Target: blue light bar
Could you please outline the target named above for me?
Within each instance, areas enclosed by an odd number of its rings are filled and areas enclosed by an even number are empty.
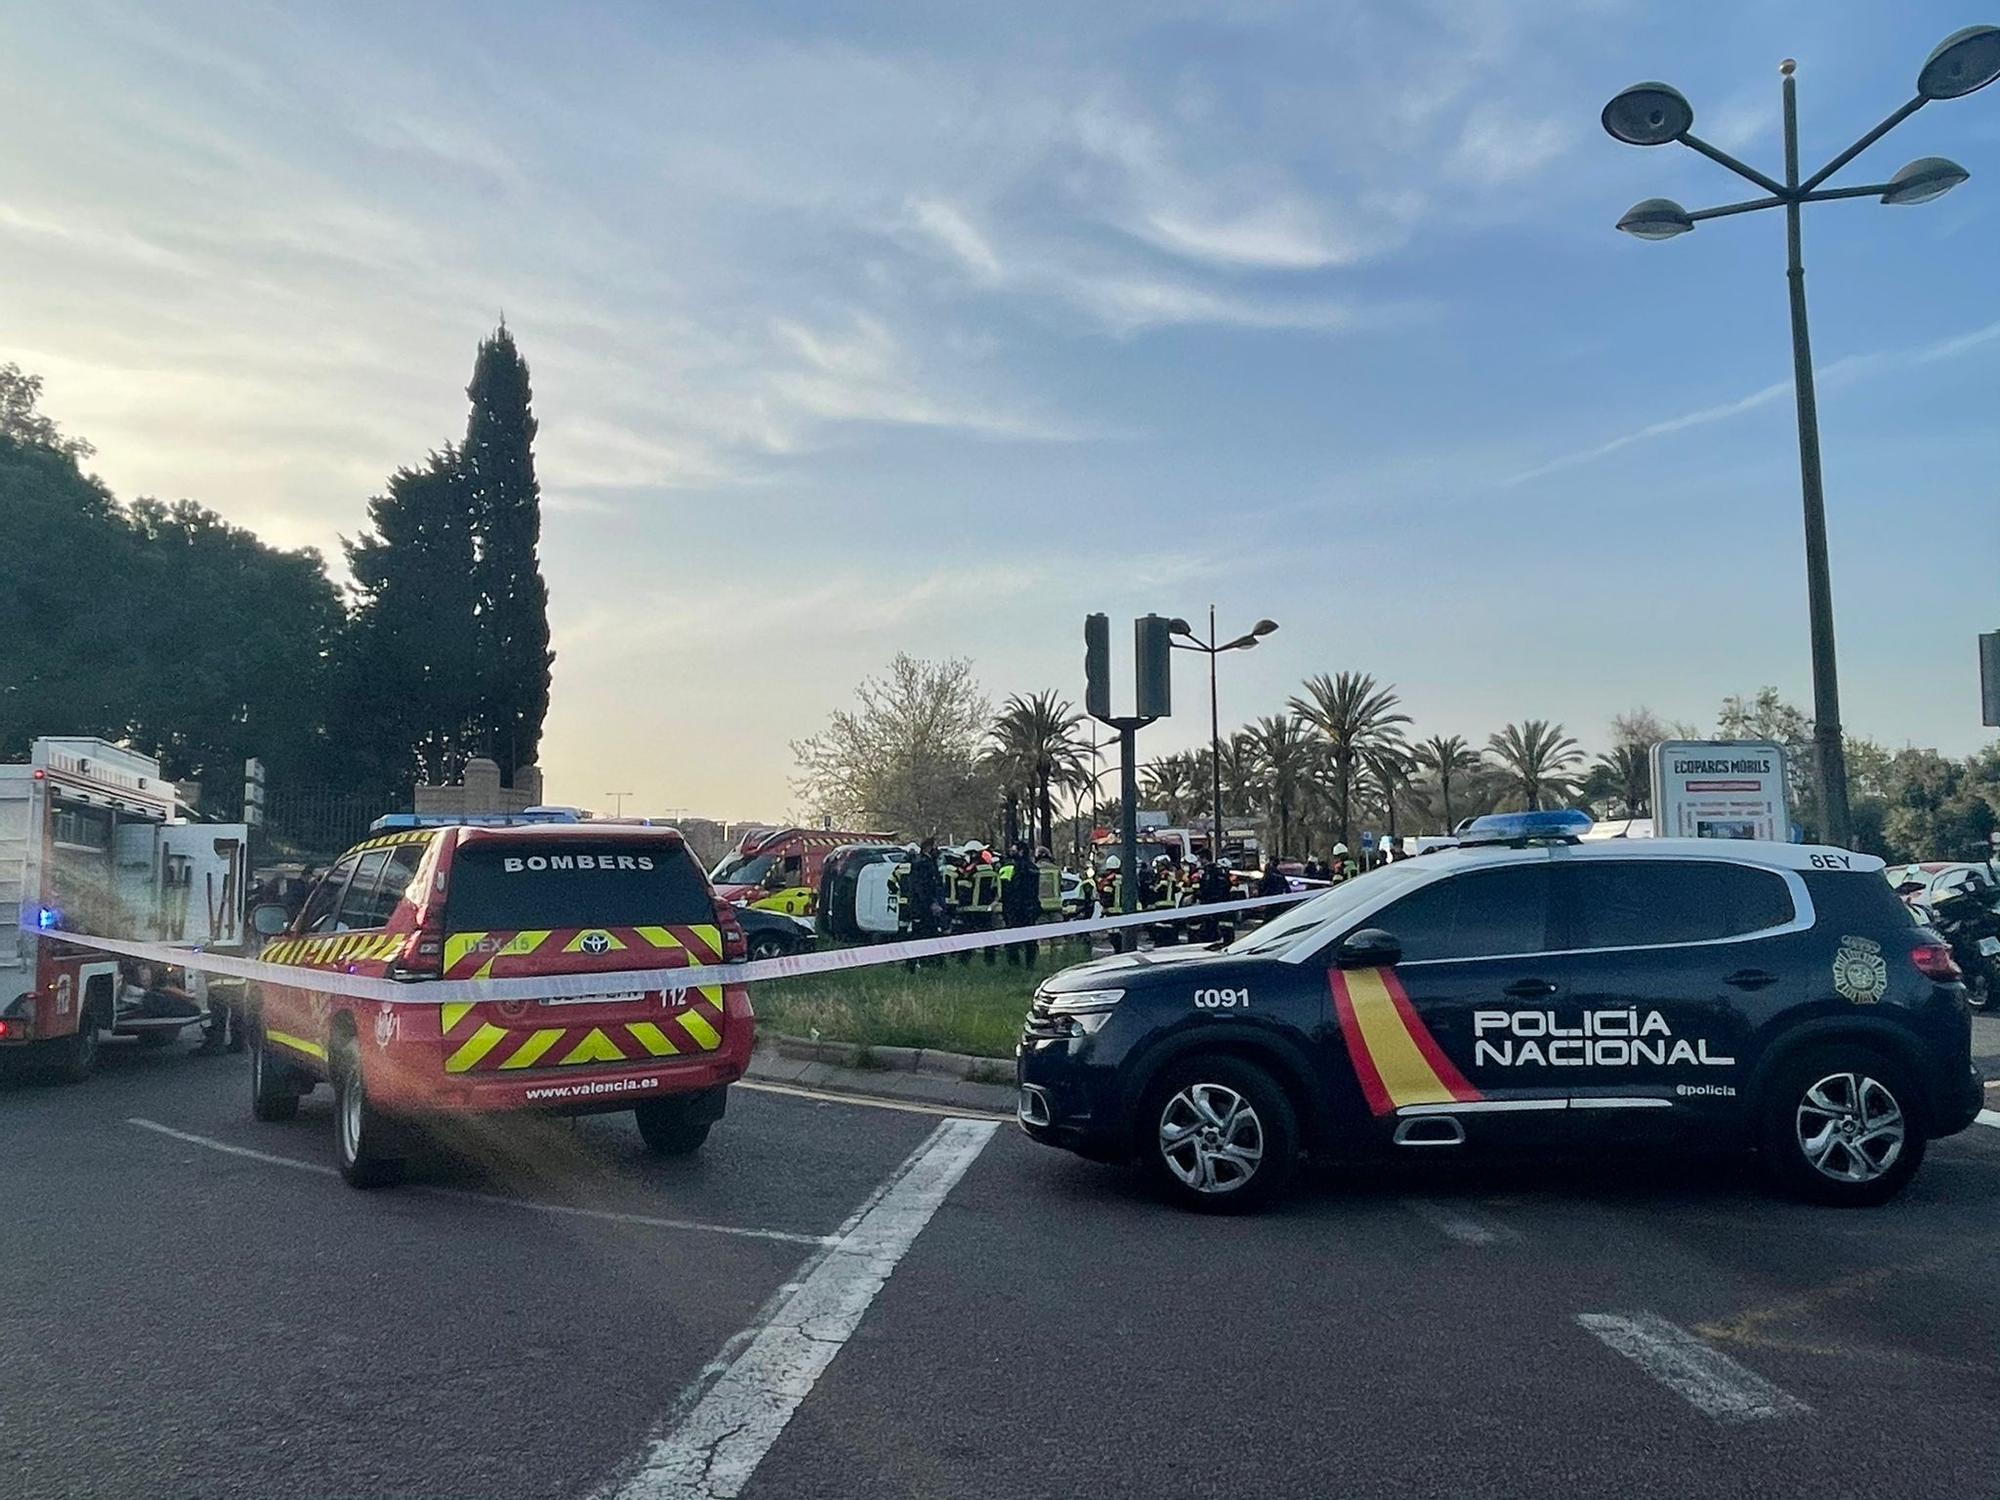
[[[50,907],[43,907],[38,910],[37,917],[37,926],[39,930],[53,930],[59,928],[62,924],[61,914],[57,909]]]
[[[584,821],[576,810],[563,808],[534,808],[515,814],[441,814],[391,813],[380,816],[369,825],[371,832],[454,826],[499,827],[551,824],[571,824]]]
[[[1593,827],[1593,821],[1587,813],[1577,809],[1550,810],[1492,814],[1475,819],[1459,839],[1461,847],[1498,844],[1522,844],[1535,841],[1552,842],[1567,842],[1579,839]]]

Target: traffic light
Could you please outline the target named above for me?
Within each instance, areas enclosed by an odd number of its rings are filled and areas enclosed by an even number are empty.
[[[1102,613],[1086,615],[1084,635],[1085,641],[1085,707],[1088,714],[1100,720],[1108,720],[1111,716],[1109,644],[1108,616]]]
[[[1143,718],[1165,718],[1171,714],[1171,636],[1169,619],[1154,613],[1135,619],[1136,713]]]
[[[1979,636],[1981,679],[1982,725],[1992,727],[2000,727],[2000,632],[1989,632]]]

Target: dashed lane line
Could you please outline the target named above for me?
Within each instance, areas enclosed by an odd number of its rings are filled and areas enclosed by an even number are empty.
[[[1681,1327],[1654,1313],[1640,1312],[1625,1315],[1578,1313],[1576,1321],[1610,1348],[1631,1361],[1704,1414],[1722,1423],[1740,1423],[1811,1414],[1811,1408],[1738,1362],[1701,1342]]]
[[[844,1224],[835,1243],[820,1250],[689,1388],[663,1434],[650,1444],[629,1476],[610,1493],[618,1500],[711,1500],[739,1495],[818,1379],[832,1363],[905,1253],[998,1129],[994,1121],[946,1120]]]
[[[487,1204],[536,1213],[676,1231],[688,1231],[824,1247],[835,1242],[835,1237],[763,1228],[730,1225],[526,1200],[503,1195],[429,1184],[413,1184],[402,1191]],[[326,1176],[339,1175],[333,1166],[260,1151],[179,1129],[142,1117],[128,1117],[127,1124],[192,1145],[269,1165]]]

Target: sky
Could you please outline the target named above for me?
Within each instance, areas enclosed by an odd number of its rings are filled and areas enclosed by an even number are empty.
[[[1768,685],[1807,705],[1810,681],[1781,215],[1735,216],[1662,244],[1612,231],[1626,206],[1656,194],[1707,207],[1756,191],[1687,149],[1619,146],[1597,124],[1604,100],[1634,80],[1667,78],[1693,101],[1698,135],[1781,174],[1779,60],[1796,57],[1808,170],[1904,101],[1931,46],[1986,14],[1959,4],[1408,0],[975,6],[902,3],[111,4],[17,7],[0,58],[0,356],[45,377],[44,410],[99,448],[94,466],[120,497],[192,498],[281,545],[319,547],[334,570],[390,471],[461,435],[474,346],[503,316],[532,367],[556,668],[542,761],[550,800],[628,811],[773,819],[795,807],[791,748],[897,653],[969,657],[989,692],[1081,691],[1081,616],[1108,612],[1123,676],[1131,616],[1219,614],[1225,635],[1269,615],[1282,629],[1221,663],[1223,725],[1278,711],[1307,675],[1359,668],[1395,685],[1418,733],[1487,734],[1525,716],[1560,721],[1592,751],[1623,709],[1710,724],[1722,697]],[[1877,182],[1916,156],[1950,155],[1972,180],[1932,205],[1889,211],[1867,198],[1809,208],[1805,234],[1846,727],[1960,754],[1980,745],[1975,632],[1992,627],[2000,549],[2000,283],[2000,89],[1924,109],[1835,180]],[[1146,757],[1206,742],[1207,685],[1183,656],[1174,716],[1140,736]]]

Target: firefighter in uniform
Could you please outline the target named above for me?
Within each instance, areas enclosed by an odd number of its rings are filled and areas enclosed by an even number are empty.
[[[944,930],[946,919],[946,894],[944,878],[938,866],[936,838],[927,836],[921,842],[900,881],[902,902],[910,917],[910,934],[913,939],[935,937]],[[922,961],[935,966],[943,964],[941,955]],[[919,960],[914,958],[907,962],[911,973],[918,968]]]
[[[1219,860],[1211,859],[1203,866],[1196,891],[1197,904],[1224,903],[1232,898],[1233,892],[1227,865]],[[1235,933],[1234,922],[1218,916],[1206,917],[1202,923],[1204,941],[1213,942],[1233,940]]]

